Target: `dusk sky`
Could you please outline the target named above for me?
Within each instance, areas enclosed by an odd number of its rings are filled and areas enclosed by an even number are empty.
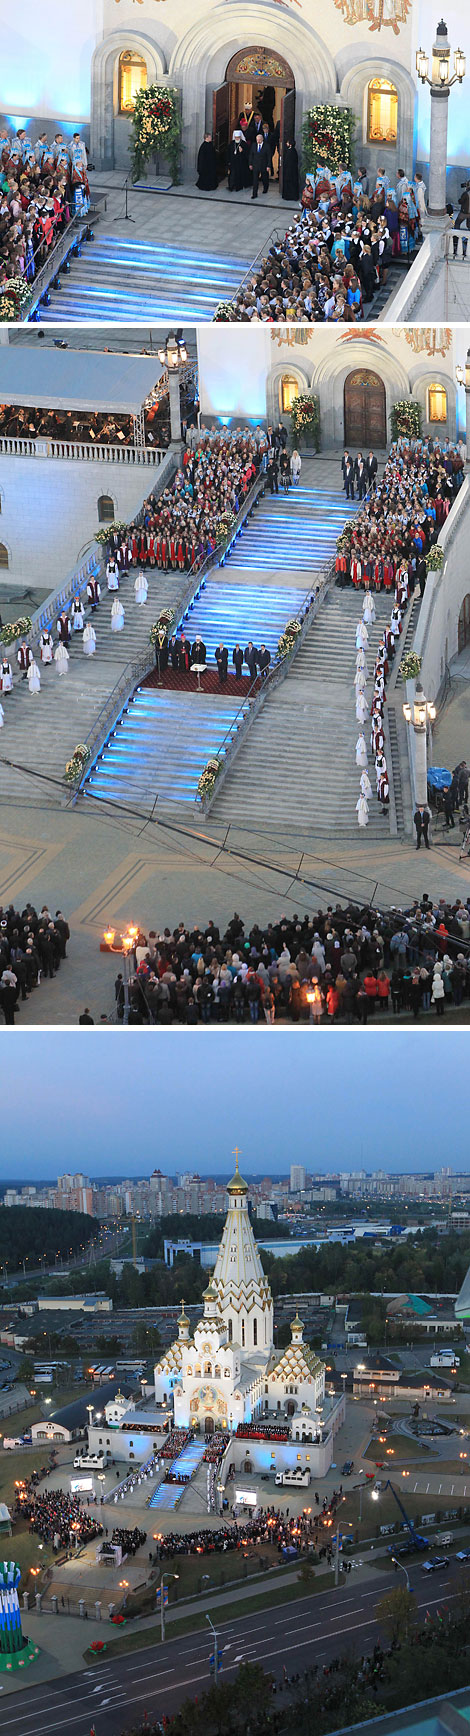
[[[0,1053],[0,1090],[3,1112],[0,1180],[49,1179],[64,1171],[79,1169],[92,1176],[148,1176],[155,1166],[170,1174],[187,1169],[227,1176],[233,1172],[233,1147],[241,1147],[241,1171],[249,1174],[286,1173],[292,1160],[304,1163],[310,1169],[426,1170],[444,1166],[469,1169],[467,1085],[470,1038],[463,1032],[369,1032],[291,1031],[234,1031],[172,1032],[2,1031]]]

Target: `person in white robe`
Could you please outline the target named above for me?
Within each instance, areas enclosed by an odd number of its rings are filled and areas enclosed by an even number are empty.
[[[48,627],[43,629],[40,638],[40,655],[42,664],[47,665],[52,663],[53,659],[53,637]]]
[[[36,694],[40,692],[41,683],[40,678],[40,672],[39,667],[34,658],[32,662],[29,666],[27,674],[28,683],[30,694]]]
[[[61,676],[68,673],[69,657],[69,653],[65,645],[60,641],[54,652],[54,662],[55,660],[58,675]]]
[[[124,609],[122,604],[118,598],[116,597],[113,602],[111,612],[111,628],[112,632],[119,632],[123,629],[124,623]]]
[[[365,828],[368,823],[368,804],[366,799],[361,793],[356,804],[356,810],[358,818],[358,826],[361,828]]]
[[[72,602],[70,614],[71,614],[73,632],[83,631],[84,621],[84,617],[83,604],[79,595],[77,595]]]
[[[356,700],[356,716],[357,720],[361,725],[365,723],[368,715],[368,706],[367,701],[363,692],[358,692]]]
[[[368,801],[372,795],[372,786],[367,771],[363,770],[361,775],[360,784],[360,789],[361,793],[366,799]]]
[[[366,769],[368,762],[367,750],[365,738],[363,732],[360,732],[356,744],[356,763],[359,768]]]
[[[148,580],[143,572],[138,572],[134,584],[135,598],[137,604],[142,605],[146,603],[148,594]]]
[[[92,625],[88,622],[84,628],[83,637],[83,650],[85,655],[90,657],[96,652],[96,634]]]
[[[373,594],[368,590],[367,590],[364,597],[363,604],[363,617],[367,627],[373,624],[376,618],[376,612]]]
[[[359,621],[356,628],[356,650],[365,649],[368,644],[369,637],[366,624],[362,621]]]
[[[4,658],[0,667],[0,692],[5,693],[11,691],[13,686],[12,671],[12,667],[8,659]]]
[[[364,650],[359,650],[356,655],[356,671],[361,670],[367,678],[368,674],[368,667]]]
[[[363,670],[360,669],[356,670],[354,685],[356,689],[356,694],[365,690],[367,684],[365,674]]]

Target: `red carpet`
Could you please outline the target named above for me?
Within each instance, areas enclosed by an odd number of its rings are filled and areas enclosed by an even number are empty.
[[[243,676],[238,682],[233,674],[229,673],[225,684],[221,686],[219,682],[217,670],[209,669],[200,677],[201,688],[203,692],[239,698],[241,704],[251,685],[250,676]],[[161,685],[167,690],[187,692],[194,692],[197,687],[197,679],[194,674],[175,672],[169,667],[162,678]],[[140,683],[144,687],[155,688],[159,686],[157,669],[155,669]]]

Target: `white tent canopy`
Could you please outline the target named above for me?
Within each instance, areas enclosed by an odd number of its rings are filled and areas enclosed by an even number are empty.
[[[100,353],[75,350],[35,350],[14,346],[0,348],[0,402],[9,405],[46,409],[138,415],[147,397],[153,390],[161,374],[161,365],[156,357]]]

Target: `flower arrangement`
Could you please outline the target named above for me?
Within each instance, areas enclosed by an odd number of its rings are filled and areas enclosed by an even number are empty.
[[[302,131],[304,168],[306,173],[316,173],[318,164],[324,164],[330,172],[337,173],[340,164],[345,164],[348,168],[353,169],[354,151],[353,145],[356,122],[354,112],[349,108],[341,108],[331,104],[320,104],[308,110],[304,119]]]
[[[294,440],[307,441],[314,446],[316,452],[320,449],[320,411],[319,398],[314,394],[305,392],[300,394],[294,401],[290,415],[292,436]]]
[[[27,308],[32,296],[32,286],[23,276],[15,276],[10,278],[0,295],[0,322],[15,322]]]
[[[213,319],[213,323],[225,323],[235,320],[235,312],[232,302],[224,301],[218,303]]]
[[[71,786],[79,782],[90,756],[90,750],[86,744],[78,743],[75,748],[71,757],[66,763],[64,775],[64,781]]]
[[[212,795],[221,769],[222,762],[219,758],[213,757],[208,760],[198,780],[197,793],[197,798],[202,801]]]
[[[426,563],[427,571],[439,571],[442,567],[444,560],[444,551],[440,545],[437,543],[431,547],[426,557]]]
[[[179,175],[182,130],[179,91],[175,88],[152,84],[137,93],[132,117],[130,146],[132,165],[132,179],[134,183],[139,180],[149,159],[160,151],[164,154],[170,170],[173,184],[178,183]]]
[[[417,679],[420,673],[422,660],[420,656],[412,650],[404,655],[401,664],[400,673],[404,681],[407,680]]]
[[[101,546],[106,546],[110,540],[111,536],[115,534],[121,535],[127,531],[127,525],[125,521],[116,521],[100,529],[95,534],[95,541]]]
[[[414,399],[398,401],[393,405],[390,415],[392,437],[395,441],[401,436],[409,438],[419,438],[421,434],[421,407]]]
[[[344,527],[337,539],[336,544],[336,552],[339,554],[350,554],[353,530],[353,524],[350,522],[344,526]]]
[[[31,629],[32,623],[31,617],[25,616],[20,618],[15,622],[4,624],[1,630],[1,639],[5,647],[8,647],[20,639],[26,638]]]
[[[280,658],[284,658],[293,648],[300,633],[301,629],[301,624],[297,618],[292,618],[287,624],[278,642],[277,653]]]
[[[174,613],[170,608],[166,607],[161,612],[157,621],[152,624],[149,635],[150,643],[155,646],[161,634],[162,638],[169,634],[175,619]]]
[[[224,539],[229,536],[235,522],[235,514],[227,510],[217,522],[217,542]]]
[[[100,1655],[106,1651],[106,1642],[99,1640],[97,1640],[92,1642],[89,1649],[95,1655]]]

